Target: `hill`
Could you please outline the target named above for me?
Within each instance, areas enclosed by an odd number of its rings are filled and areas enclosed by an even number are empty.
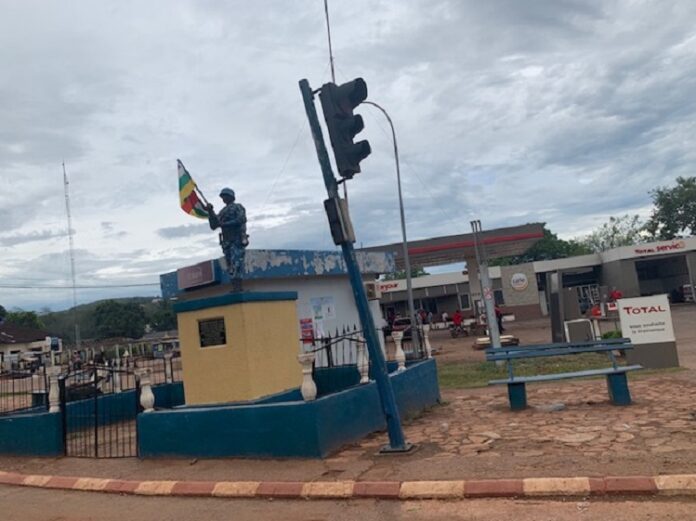
[[[76,319],[80,329],[80,336],[83,340],[98,337],[95,319],[95,310],[100,304],[109,300],[115,301],[123,304],[130,303],[142,306],[148,318],[154,318],[163,306],[163,301],[157,297],[130,297],[128,298],[104,299],[85,304],[66,310],[55,312],[48,312],[40,315],[40,319],[51,335],[60,337],[68,344],[74,343],[75,331],[74,324]]]

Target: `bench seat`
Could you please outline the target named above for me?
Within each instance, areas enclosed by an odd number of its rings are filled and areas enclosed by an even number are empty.
[[[527,407],[526,388],[526,383],[540,382],[574,378],[580,378],[598,376],[606,376],[608,391],[611,402],[616,405],[630,405],[631,399],[626,373],[635,370],[642,369],[641,365],[619,366],[613,351],[633,349],[629,339],[613,339],[609,340],[589,341],[573,343],[559,343],[539,345],[493,348],[485,350],[486,360],[492,362],[506,362],[508,369],[508,378],[489,381],[489,385],[507,385],[511,410],[520,410]],[[588,354],[589,353],[605,353],[611,361],[611,367],[569,372],[524,376],[514,376],[513,362],[518,360],[547,357]]]
[[[615,369],[612,367],[572,372],[529,376],[514,376],[511,380],[510,378],[497,380],[488,381],[489,385],[494,385],[514,383],[538,382],[574,378],[578,378],[607,375],[615,373],[624,373],[628,371],[638,370],[644,368],[640,365],[633,365],[629,366],[619,366]]]

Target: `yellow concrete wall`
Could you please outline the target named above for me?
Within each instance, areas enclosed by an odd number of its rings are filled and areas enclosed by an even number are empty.
[[[283,391],[300,385],[302,380],[301,367],[297,360],[299,352],[298,322],[295,302],[283,301],[247,303],[243,309],[245,326],[248,343],[247,355],[249,375],[253,375],[250,382],[250,386],[255,397],[264,396]]]
[[[301,370],[296,358],[298,350],[296,305],[294,301],[277,301],[245,302],[224,305],[193,311],[181,312],[177,314],[182,358],[185,399],[187,405],[248,400],[284,391],[301,385]],[[225,318],[226,345],[201,348],[198,330],[198,320]]]

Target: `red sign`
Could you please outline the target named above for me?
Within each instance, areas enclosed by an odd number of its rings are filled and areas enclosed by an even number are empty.
[[[684,249],[686,248],[686,243],[682,240],[678,241],[674,241],[668,244],[663,244],[649,247],[635,248],[634,251],[637,254],[644,255],[642,254],[660,253]]]
[[[388,283],[384,283],[379,285],[379,289],[382,291],[387,291],[394,288],[398,287],[398,283],[392,282]]]
[[[630,306],[626,306],[622,309],[628,314],[636,315],[640,314],[657,313],[662,313],[668,311],[660,305],[655,306],[644,306],[640,307]]]
[[[215,281],[215,272],[213,264],[214,261],[210,260],[195,265],[182,268],[177,271],[177,284],[179,289],[187,289],[209,284]]]
[[[304,318],[300,320],[301,339],[303,343],[308,344],[314,342],[314,335],[313,318]]]

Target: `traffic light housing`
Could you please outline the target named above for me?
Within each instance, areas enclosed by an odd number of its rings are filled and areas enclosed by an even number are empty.
[[[367,98],[367,86],[363,78],[358,78],[342,85],[327,83],[322,86],[319,96],[321,101],[323,114],[328,130],[339,175],[346,179],[351,179],[353,175],[361,171],[359,163],[372,152],[368,141],[364,140],[354,143],[354,138],[365,127],[361,116],[353,113],[354,109]]]

